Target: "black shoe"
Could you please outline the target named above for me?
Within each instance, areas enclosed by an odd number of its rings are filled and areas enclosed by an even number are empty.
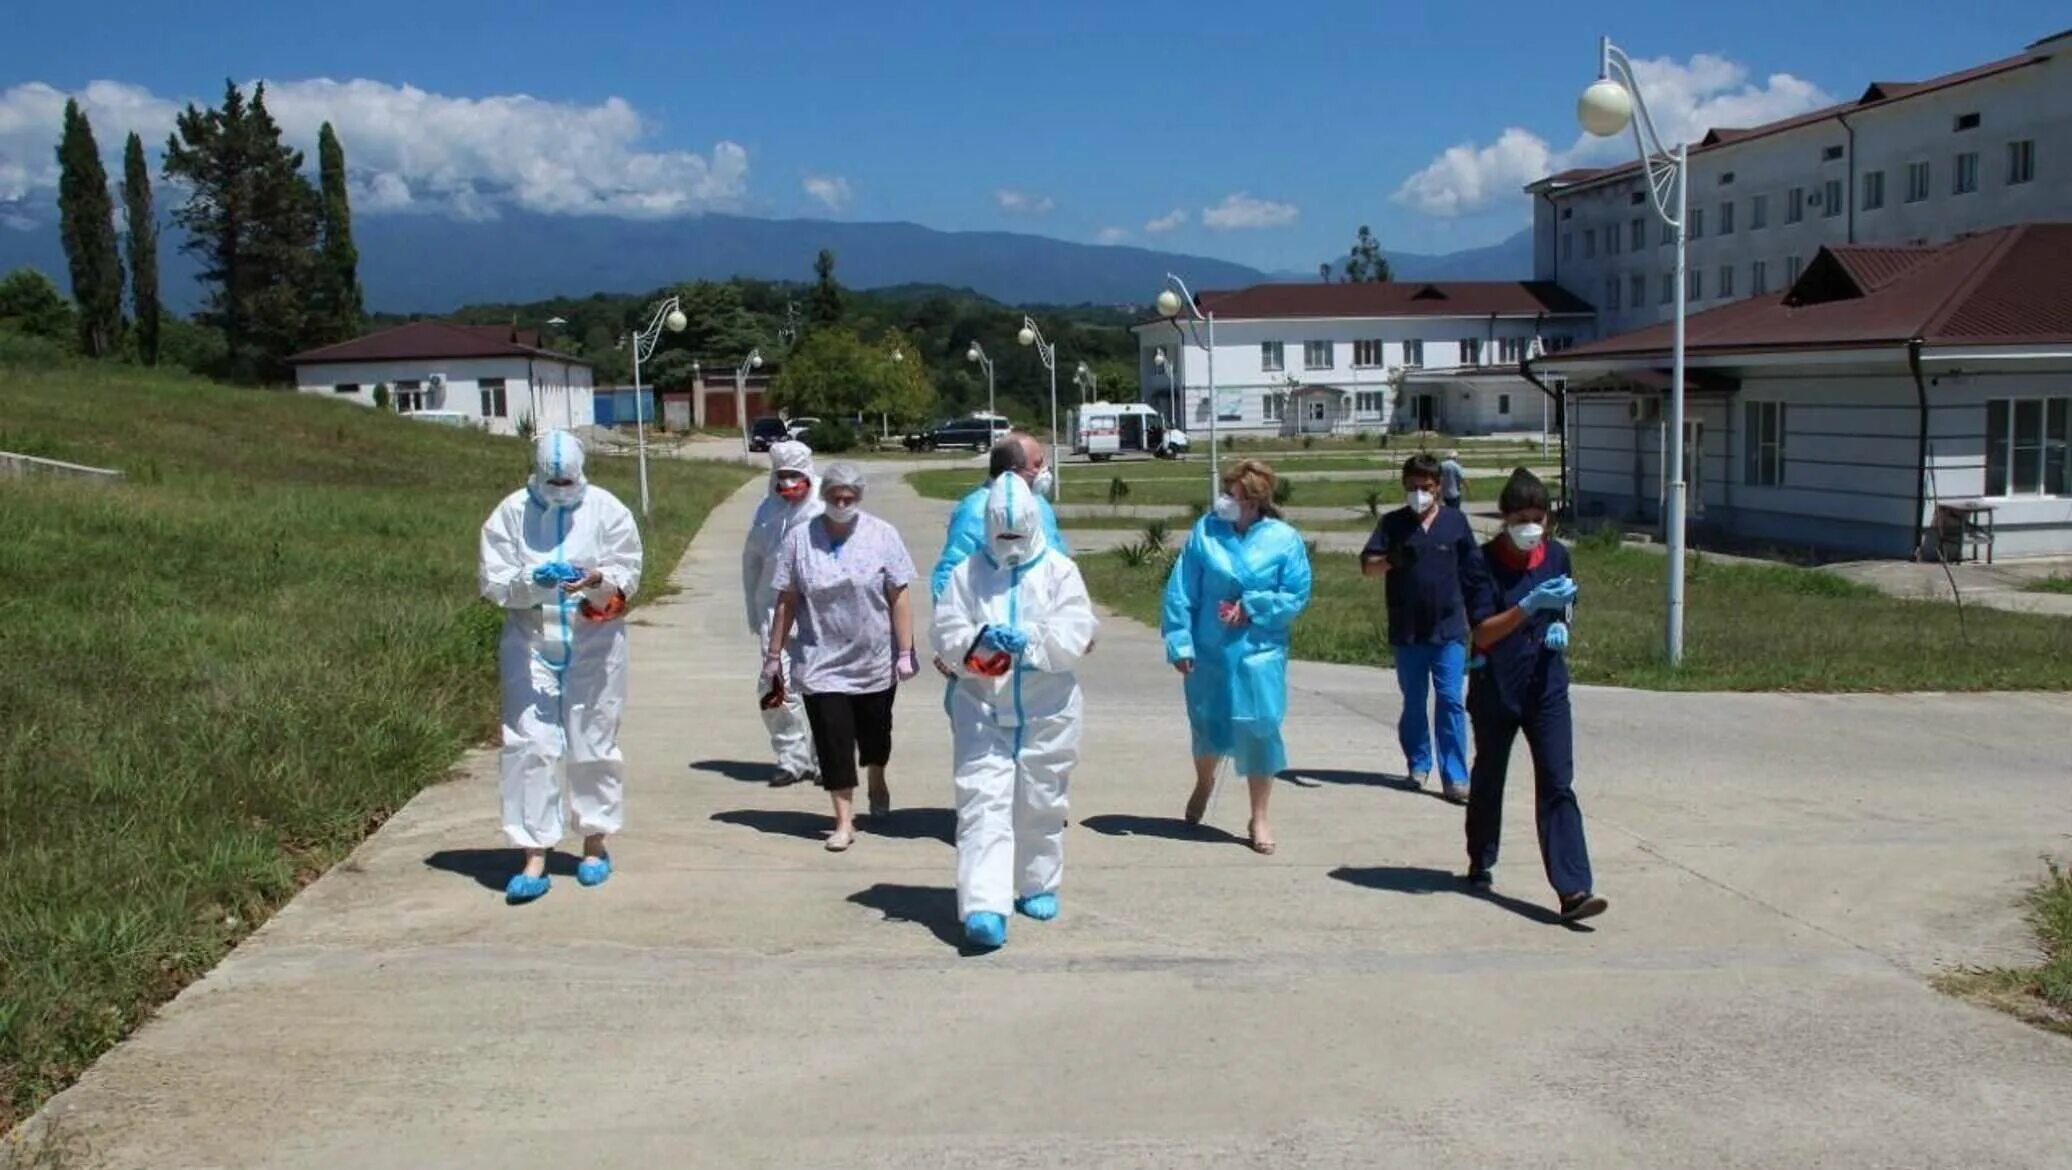
[[[1485,891],[1493,888],[1493,875],[1491,871],[1477,867],[1471,867],[1464,879],[1467,885],[1477,891]]]
[[[1560,906],[1560,921],[1564,923],[1575,923],[1601,914],[1608,909],[1608,903],[1606,899],[1588,892],[1580,892],[1574,894],[1562,896]]]
[[[802,777],[785,770],[780,770],[770,779],[770,787],[787,787],[801,782]]]

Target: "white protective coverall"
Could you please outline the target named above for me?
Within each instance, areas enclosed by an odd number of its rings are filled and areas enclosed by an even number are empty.
[[[1078,757],[1082,696],[1073,668],[1092,644],[1097,622],[1080,572],[1074,561],[1049,548],[1035,495],[1017,475],[997,478],[986,506],[986,546],[954,569],[934,612],[933,635],[939,657],[956,671],[946,702],[952,732],[957,828],[959,921],[981,911],[1010,916],[1016,899],[1057,892],[1062,872],[1068,779]],[[1004,676],[987,677],[966,660],[986,626],[1006,626],[1027,634],[1027,644]]]
[[[777,599],[771,580],[785,539],[793,531],[824,512],[819,478],[815,472],[810,448],[797,441],[781,441],[770,446],[771,492],[758,505],[742,550],[742,577],[747,626],[757,640],[757,686],[760,699],[760,670]],[[778,769],[785,780],[800,781],[817,775],[817,763],[802,696],[791,681],[788,662],[781,664],[785,702],[762,713]],[[802,472],[809,481],[804,499],[794,504],[775,493],[778,472]]]
[[[500,503],[483,526],[480,543],[481,594],[508,612],[500,647],[503,725],[501,759],[502,824],[513,846],[548,849],[558,842],[571,818],[583,835],[616,833],[623,825],[623,763],[617,740],[627,689],[627,646],[624,622],[615,614],[638,588],[644,555],[635,517],[615,496],[583,478],[584,451],[577,438],[555,430],[538,438],[532,481]],[[601,585],[573,596],[534,582],[534,569],[556,562],[602,573]],[[554,478],[573,478],[574,486],[553,486]]]

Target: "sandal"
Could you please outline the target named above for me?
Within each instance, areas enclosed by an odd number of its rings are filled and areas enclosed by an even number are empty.
[[[1277,842],[1270,839],[1262,841],[1256,837],[1248,837],[1247,843],[1254,852],[1262,856],[1271,856],[1277,851]]]
[[[855,835],[853,831],[833,831],[826,839],[824,843],[824,849],[829,852],[839,853],[847,850],[855,843]]]

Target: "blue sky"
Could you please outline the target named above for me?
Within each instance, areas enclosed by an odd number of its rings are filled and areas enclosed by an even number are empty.
[[[1672,125],[1787,114],[1877,79],[1922,77],[2005,55],[2070,23],[2061,1],[2001,0],[1964,9],[1912,0],[1623,5],[1603,10],[1606,25],[1565,23],[1577,7],[1534,3],[1393,4],[1337,0],[1272,5],[1215,0],[1165,5],[1065,0],[1036,5],[949,3],[448,4],[438,0],[322,5],[104,0],[90,25],[66,5],[20,4],[0,51],[0,213],[44,184],[56,129],[49,105],[82,93],[110,151],[128,125],[156,144],[176,103],[218,98],[224,78],[271,80],[290,136],[313,138],[315,121],[334,119],[360,177],[361,212],[493,215],[505,203],[568,214],[674,215],[713,207],[764,215],[911,220],[939,228],[1020,230],[1091,242],[1106,238],[1303,272],[1342,249],[1358,223],[1371,223],[1388,247],[1433,253],[1492,242],[1525,225],[1524,177],[1572,158],[1574,95],[1592,75],[1599,30],[1655,65]]]

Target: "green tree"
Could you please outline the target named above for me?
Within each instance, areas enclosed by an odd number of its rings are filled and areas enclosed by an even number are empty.
[[[889,358],[875,354],[851,331],[839,328],[822,328],[809,331],[787,358],[770,387],[770,404],[795,416],[809,415],[844,419],[864,412],[879,391],[871,383],[878,375],[876,362],[889,363]]]
[[[657,354],[652,361],[644,363],[642,367],[643,383],[659,390],[678,390],[688,388],[692,383],[696,361],[689,350],[682,349],[671,349]]]
[[[832,326],[840,323],[843,317],[843,292],[834,275],[835,256],[832,250],[823,248],[818,253],[814,266],[816,280],[808,301],[808,324],[814,328]]]
[[[23,267],[12,270],[0,279],[0,322],[23,333],[69,343],[75,339],[76,326],[72,307],[49,277],[34,268]]]
[[[160,362],[161,314],[158,283],[157,225],[148,169],[140,136],[132,131],[126,140],[122,192],[125,215],[125,230],[138,354],[144,364],[154,366]]]
[[[886,416],[895,426],[924,421],[936,407],[936,391],[920,347],[900,330],[887,329],[868,355],[873,359],[865,371],[865,383],[870,396],[863,408],[865,413]]]
[[[320,130],[318,144],[321,199],[319,224],[321,245],[316,286],[316,314],[311,341],[319,343],[349,339],[359,334],[364,312],[362,291],[357,275],[358,253],[353,239],[344,153],[331,124],[325,121]]]
[[[89,121],[73,99],[66,102],[63,131],[56,155],[60,166],[59,197],[62,242],[68,262],[74,298],[78,304],[79,349],[90,357],[103,357],[117,350],[122,332],[122,268],[117,243],[107,176]]]
[[[243,379],[279,379],[287,373],[286,359],[308,339],[318,220],[318,195],[301,173],[303,155],[282,143],[279,129],[266,108],[263,82],[248,102],[234,82],[227,82],[222,107],[203,110],[191,105],[179,115],[165,155],[164,174],[188,188],[188,200],[173,216],[189,237],[181,247],[201,259],[200,280],[211,288],[198,319],[221,330],[226,348],[226,374]]]
[[[1392,279],[1391,268],[1381,249],[1378,241],[1366,224],[1358,228],[1356,239],[1344,263],[1344,280],[1349,283],[1386,282]]]
[[[733,283],[701,281],[677,289],[688,324],[683,334],[664,336],[663,341],[674,351],[679,348],[702,360],[719,364],[738,364],[750,351],[768,342],[762,326],[744,304],[741,288]]]

